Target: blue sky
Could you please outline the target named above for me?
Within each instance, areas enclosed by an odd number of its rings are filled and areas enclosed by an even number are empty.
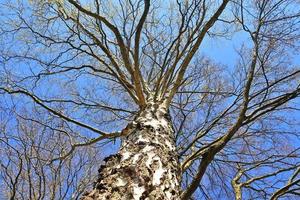
[[[234,66],[237,59],[237,55],[236,50],[239,49],[244,42],[248,45],[248,38],[245,33],[238,32],[233,35],[231,39],[219,38],[218,39],[214,38],[206,37],[202,45],[199,50],[199,53],[202,54],[206,55],[213,59],[218,63],[225,65],[230,69],[233,69],[233,65]],[[110,145],[106,147],[109,147],[104,149],[104,153],[107,154],[114,153],[118,148],[119,144],[118,142],[114,145]],[[300,64],[300,58],[297,54],[294,58],[294,63]],[[300,114],[299,112],[297,113],[293,113],[292,116],[296,120],[300,118]],[[84,85],[86,85],[90,84],[91,80],[87,81],[83,79],[83,80],[80,81],[87,83]],[[295,140],[295,146],[299,146],[298,140]],[[297,104],[299,105],[299,98],[296,103]],[[112,129],[115,128],[110,126],[109,129]],[[49,90],[45,91],[43,92],[49,92]],[[109,94],[102,94],[103,96]],[[55,91],[55,86],[54,89]]]

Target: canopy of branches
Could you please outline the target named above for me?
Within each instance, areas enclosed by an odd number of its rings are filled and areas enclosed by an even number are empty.
[[[169,0],[79,0],[17,1],[0,0],[0,184],[6,189],[1,191],[0,198],[25,199],[78,199],[82,192],[91,185],[102,157],[116,151],[120,143],[121,130],[151,101],[163,103],[170,110],[182,172],[182,188],[197,199],[217,199],[221,197],[232,199],[242,194],[244,199],[297,198],[300,194],[300,140],[299,136],[300,52],[300,2],[296,0]]]

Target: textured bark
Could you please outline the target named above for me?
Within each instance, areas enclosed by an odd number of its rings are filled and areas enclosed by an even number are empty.
[[[232,184],[233,186],[234,191],[235,195],[235,200],[242,200],[242,191],[241,184],[237,183],[238,184]]]
[[[105,164],[100,167],[99,172],[99,177],[93,190],[85,195],[82,199],[87,200],[98,199],[131,200],[129,199],[140,200],[144,199],[153,200],[165,199],[172,200],[179,199],[180,189],[180,176],[178,159],[176,151],[172,126],[168,112],[162,104],[158,104],[150,103],[135,119],[129,127],[128,134],[124,139],[118,153],[105,159]]]

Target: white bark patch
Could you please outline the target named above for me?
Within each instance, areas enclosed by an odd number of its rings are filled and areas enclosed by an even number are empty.
[[[171,192],[167,191],[165,193],[168,200],[171,199],[172,195]]]
[[[131,156],[131,153],[129,152],[125,152],[122,156],[121,162],[122,161],[123,161],[127,159]]]
[[[144,152],[148,152],[154,149],[154,147],[152,146],[146,145],[148,146],[144,147],[145,148],[141,151]]]
[[[159,168],[157,170],[156,169],[154,174],[153,177],[153,185],[160,185],[160,179],[161,179],[164,172],[168,170],[163,169],[163,168],[160,158],[157,159],[159,164]]]
[[[150,118],[151,119],[149,119],[143,124],[146,126],[150,126],[154,128],[156,131],[159,127],[160,124],[162,124],[158,121]]]
[[[156,137],[154,143],[159,144],[161,144],[157,138]]]
[[[152,152],[148,152],[147,154],[148,158],[146,162],[146,166],[149,168],[150,168],[150,166],[153,161],[153,159],[155,155],[156,154]]]
[[[118,187],[122,187],[126,185],[127,183],[127,181],[122,179],[123,178],[117,178],[116,186]]]
[[[168,126],[168,122],[165,120],[161,120],[161,125],[163,128],[168,129],[169,127]]]
[[[139,188],[138,184],[134,184],[133,187],[133,194],[134,200],[140,200],[140,198],[145,190],[144,186],[140,187]]]
[[[178,182],[176,178],[174,181],[174,177],[171,175],[173,175],[169,169],[168,172],[168,179],[170,180],[171,188],[175,189],[178,184]]]
[[[140,154],[136,154],[136,156],[135,154],[132,160],[132,163],[135,164],[136,164],[136,163],[140,156]]]
[[[146,139],[142,137],[144,136],[141,135],[139,135],[137,140],[137,144],[139,142],[150,142]]]
[[[175,150],[174,146],[167,140],[166,139],[165,143],[169,148],[171,150]]]

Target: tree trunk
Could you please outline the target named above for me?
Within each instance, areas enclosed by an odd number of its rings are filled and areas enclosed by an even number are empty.
[[[104,199],[123,200],[140,200],[145,199],[152,200],[175,200],[179,199],[180,189],[180,169],[174,139],[174,133],[168,111],[162,104],[149,103],[145,109],[141,111],[129,127],[129,133],[124,139],[118,153],[104,159],[105,164],[100,167],[99,172],[99,177],[95,185],[94,190],[86,194],[82,200],[100,200]]]
[[[233,187],[235,195],[235,200],[242,200],[242,188],[240,184],[238,184]]]

